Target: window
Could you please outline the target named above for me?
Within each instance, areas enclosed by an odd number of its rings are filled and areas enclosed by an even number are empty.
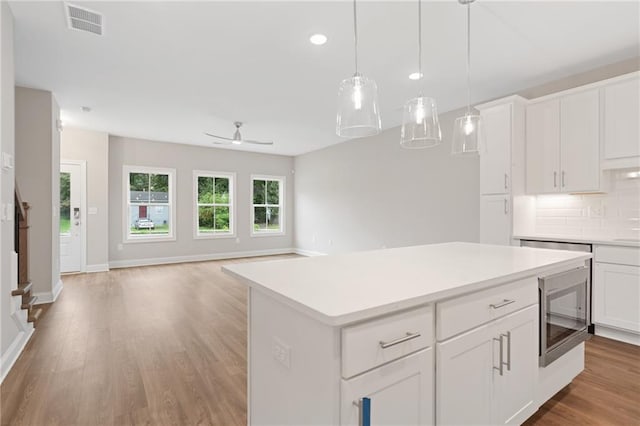
[[[202,238],[229,237],[235,235],[233,215],[234,191],[234,184],[235,176],[233,173],[211,172],[194,171],[195,213],[195,238]]]
[[[171,240],[175,239],[174,225],[175,209],[174,191],[175,169],[166,169],[124,166],[124,181],[126,198],[125,209],[125,241],[156,240]]]
[[[262,176],[252,176],[252,236],[263,235],[284,234],[284,177]]]

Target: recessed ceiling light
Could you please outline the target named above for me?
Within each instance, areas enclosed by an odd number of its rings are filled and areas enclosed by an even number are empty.
[[[315,45],[322,45],[326,43],[327,41],[327,36],[326,36],[323,34],[315,34],[310,37],[310,42]]]
[[[423,78],[423,74],[418,72],[414,72],[409,75],[409,79],[414,80],[419,80],[422,76]]]

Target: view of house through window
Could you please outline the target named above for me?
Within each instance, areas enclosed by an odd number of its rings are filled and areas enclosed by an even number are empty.
[[[256,178],[253,178],[253,232],[257,234],[262,233],[267,233],[282,232],[283,228],[281,219],[282,215],[283,179],[277,178]]]
[[[197,197],[197,232],[198,236],[233,234],[232,202],[232,175],[227,174],[203,173],[196,173]]]
[[[171,222],[170,175],[166,173],[146,173],[129,171],[128,176],[129,222],[128,227],[130,236],[172,236]]]

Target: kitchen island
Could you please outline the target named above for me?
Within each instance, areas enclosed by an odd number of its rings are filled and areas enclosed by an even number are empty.
[[[542,392],[538,364],[538,277],[579,268],[592,254],[550,250],[462,243],[447,243],[348,254],[230,265],[222,269],[249,285],[249,355],[248,415],[250,424],[316,424],[320,425],[379,424],[519,424],[535,412],[541,403],[572,380],[583,368],[583,343],[556,361],[557,371],[547,368],[544,388]]]

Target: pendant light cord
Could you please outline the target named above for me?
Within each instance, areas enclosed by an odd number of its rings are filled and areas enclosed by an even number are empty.
[[[470,86],[471,88],[470,79],[470,62],[471,40],[470,34],[471,28],[471,22],[470,9],[471,3],[467,3],[467,54],[466,58],[467,76],[467,113],[470,117],[471,113],[470,102]]]
[[[357,17],[356,0],[353,0],[353,14],[354,32],[354,36],[355,56],[354,54],[355,62],[355,74],[358,75],[358,36],[357,21]]]
[[[419,67],[418,71],[419,75],[419,97],[422,97],[423,78],[422,67],[422,18],[422,7],[421,9],[422,0],[418,0],[418,63]]]

